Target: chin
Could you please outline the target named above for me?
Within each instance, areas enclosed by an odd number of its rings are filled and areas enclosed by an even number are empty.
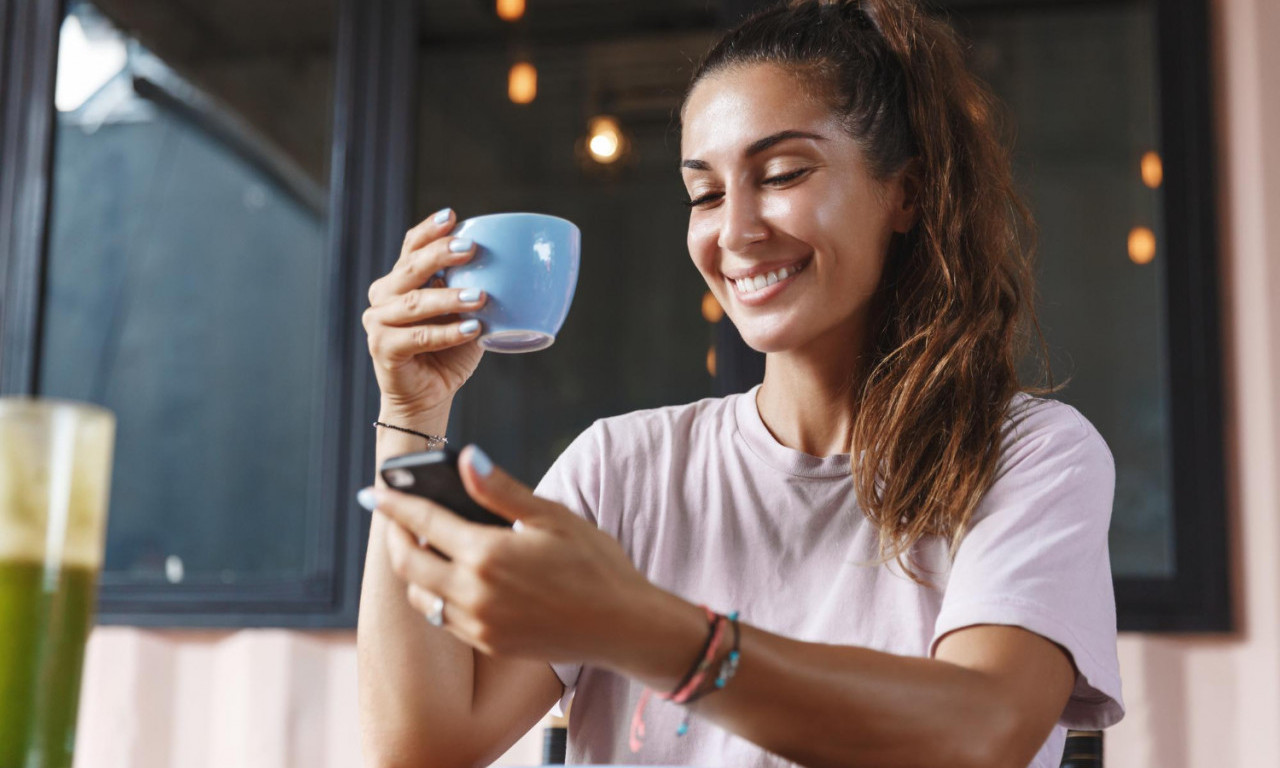
[[[783,352],[803,346],[807,340],[806,336],[795,328],[786,326],[769,326],[760,322],[750,323],[745,326],[735,322],[735,326],[743,340],[753,350],[766,354],[779,352]]]

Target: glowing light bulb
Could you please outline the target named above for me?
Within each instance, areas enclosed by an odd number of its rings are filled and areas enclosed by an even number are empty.
[[[589,124],[587,147],[592,158],[598,163],[607,164],[615,162],[621,155],[623,140],[621,130],[617,123],[612,117],[600,116],[591,120]]]
[[[537,90],[537,70],[530,62],[519,62],[510,67],[508,81],[508,95],[511,102],[518,104],[529,104],[536,98]]]
[[[519,20],[524,15],[526,7],[525,0],[496,0],[496,12],[499,18],[505,21],[512,22]]]
[[[1148,264],[1153,260],[1156,250],[1156,238],[1151,229],[1144,227],[1136,227],[1131,230],[1128,239],[1128,247],[1129,257],[1133,263],[1141,265]]]
[[[716,373],[716,351],[714,345],[708,349],[706,357],[706,367],[710,376],[715,377]]]
[[[1162,162],[1159,154],[1154,151],[1149,151],[1142,156],[1140,166],[1143,183],[1148,187],[1153,189],[1157,188],[1161,185],[1163,178]]]

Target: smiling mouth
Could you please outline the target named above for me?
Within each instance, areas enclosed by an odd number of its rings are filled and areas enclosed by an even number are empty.
[[[810,260],[806,260],[793,266],[785,267],[751,277],[733,280],[726,277],[726,281],[732,286],[735,292],[739,297],[746,298],[762,293],[767,289],[777,284],[787,282],[808,266]]]

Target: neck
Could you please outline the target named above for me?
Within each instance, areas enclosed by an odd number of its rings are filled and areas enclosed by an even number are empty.
[[[865,338],[865,334],[851,334],[848,326],[841,326],[803,348],[767,354],[764,381],[757,395],[756,404],[765,426],[781,444],[807,454],[822,457],[851,451],[853,425],[857,406],[854,394],[854,384],[860,372],[861,354],[851,339]]]

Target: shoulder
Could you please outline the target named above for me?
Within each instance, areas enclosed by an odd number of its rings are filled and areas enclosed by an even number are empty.
[[[555,468],[562,469],[592,467],[595,473],[620,473],[646,469],[657,463],[669,462],[676,455],[687,455],[701,450],[723,430],[733,428],[733,402],[740,394],[717,398],[706,398],[685,404],[646,409],[598,419],[579,435],[561,455]]]
[[[1081,466],[1110,475],[1114,473],[1114,462],[1110,450],[1102,436],[1090,421],[1076,408],[1066,403],[1019,392],[1011,399],[1007,412],[997,476],[1012,471],[1029,471],[1048,464]]]
[[[715,431],[733,419],[733,401],[741,395],[731,395],[726,397],[701,399],[690,403],[634,411],[620,415],[599,419],[591,427],[603,441],[620,448],[628,445],[640,448],[652,448],[672,439],[686,439]]]

